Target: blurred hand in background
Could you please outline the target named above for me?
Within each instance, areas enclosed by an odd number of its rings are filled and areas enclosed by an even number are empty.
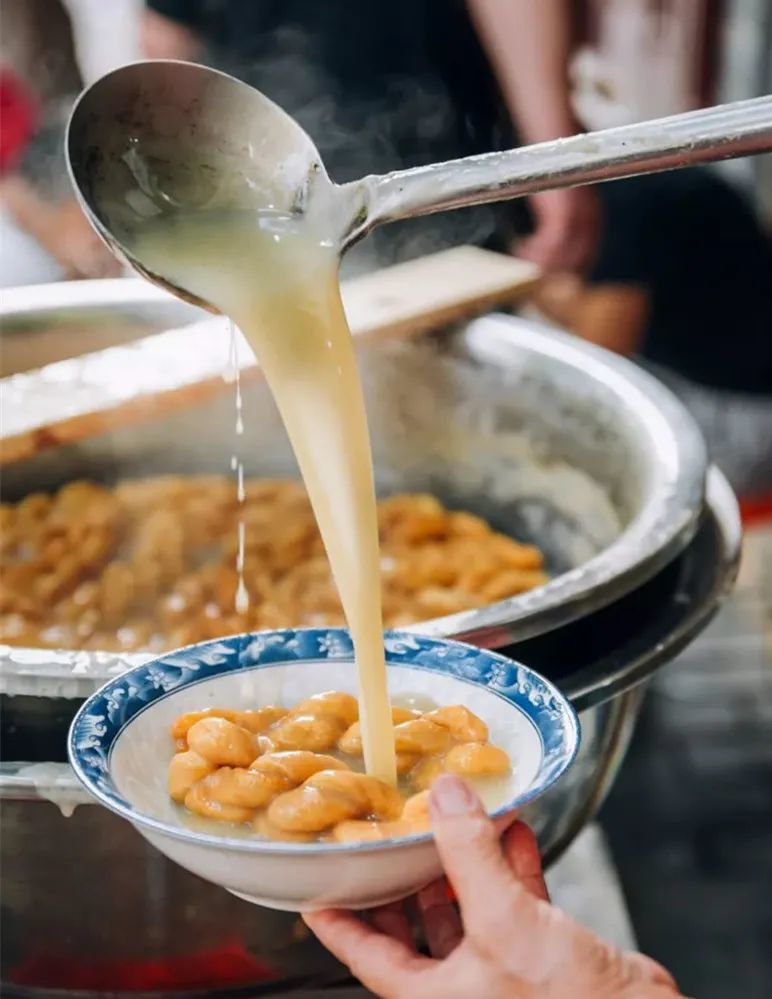
[[[571,3],[566,0],[551,0],[547,3],[534,3],[529,0],[468,0],[470,12],[498,83],[501,94],[521,143],[529,144],[552,140],[582,131],[572,110],[569,65],[575,42]],[[576,188],[544,192],[529,198],[534,233],[514,244],[517,254],[534,262],[548,272],[566,271],[578,273],[588,270],[594,260],[599,241],[601,218],[599,201],[593,188]]]

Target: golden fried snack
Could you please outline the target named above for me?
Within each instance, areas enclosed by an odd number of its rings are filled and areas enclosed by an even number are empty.
[[[263,807],[279,794],[299,785],[315,773],[324,770],[348,770],[347,764],[326,755],[297,751],[267,755],[257,758],[249,769],[223,766],[203,778],[202,782],[207,799],[216,801],[226,806],[236,806],[254,809]]]
[[[420,758],[410,772],[409,778],[412,785],[417,788],[424,790],[428,790],[436,778],[445,771],[444,766],[444,758],[442,755]]]
[[[349,771],[321,771],[310,778],[300,787],[277,796],[268,808],[268,820],[281,829],[292,832],[319,832],[347,819],[372,817],[382,819],[397,819],[402,813],[402,799],[398,791],[373,777]]]
[[[356,720],[344,733],[338,742],[338,747],[341,751],[351,755],[362,755],[362,743],[360,723]],[[411,709],[392,705],[391,711],[392,721],[394,725],[410,720],[419,716],[421,712]]]
[[[439,708],[426,713],[423,717],[448,729],[454,740],[461,742],[485,742],[488,738],[488,729],[483,721],[467,708],[461,705],[453,705]]]
[[[202,757],[215,765],[222,766],[248,767],[258,755],[259,750],[254,735],[246,729],[226,719],[218,717],[205,717],[194,723],[187,732],[187,740],[189,748]]]
[[[254,815],[254,809],[249,807],[225,804],[209,794],[209,788],[204,781],[199,781],[190,788],[184,799],[185,807],[190,811],[203,817],[231,823],[239,824],[249,821]]]
[[[441,752],[449,746],[451,741],[478,742],[487,742],[488,732],[486,724],[465,707],[457,705],[437,709],[423,714],[414,710],[398,707],[392,707],[392,719],[395,725],[395,744],[398,754],[398,773],[406,773],[419,757]],[[362,755],[361,731],[357,721],[338,740],[338,748],[343,752],[353,755]]]
[[[86,482],[71,483],[52,496],[34,493],[18,503],[0,505],[0,640],[16,646],[157,652],[242,631],[303,625],[330,626],[346,623],[307,497],[298,482],[267,480],[245,481],[243,502],[238,501],[235,482],[219,476],[167,477],[122,482],[112,489]],[[435,497],[422,495],[395,495],[379,502],[384,620],[387,627],[396,627],[480,606],[541,585],[547,580],[540,551],[494,532],[486,522],[470,513],[447,510]],[[239,542],[239,523],[243,524],[244,578],[250,607],[238,613],[234,602],[239,580],[235,565]]]
[[[304,700],[265,733],[268,745],[277,750],[288,749],[301,749],[313,752],[322,752],[335,746],[343,733],[358,716],[358,706],[355,698],[349,694],[338,692],[326,692]]]
[[[338,718],[348,726],[354,723],[358,718],[358,702],[354,696],[343,692],[329,691],[314,695],[302,701],[293,709],[295,713],[302,714],[308,713],[317,715],[333,716]]]
[[[323,770],[347,770],[347,764],[332,757],[304,752],[288,752],[259,757],[250,768],[224,766],[201,773],[201,778],[187,786],[182,797],[189,810],[202,816],[241,823],[252,818],[256,809],[264,807],[277,795],[299,785],[313,774]],[[192,770],[192,765],[175,767],[175,760],[193,755],[189,752],[175,756],[170,767],[170,782],[173,769],[175,776],[175,790],[179,791]],[[236,810],[245,810],[246,815]]]
[[[448,727],[437,723],[427,716],[423,716],[398,724],[394,729],[395,747],[398,752],[423,755],[439,753],[448,748],[452,740],[452,733]]]
[[[215,707],[187,713],[177,718],[171,728],[172,737],[176,740],[186,740],[188,731],[193,724],[204,718],[217,717],[226,719],[255,734],[261,733],[272,724],[287,714],[287,709],[276,706],[267,706],[253,710],[244,710],[240,711]]]
[[[317,840],[317,834],[312,832],[292,832],[281,828],[271,823],[265,810],[258,812],[253,821],[253,829],[262,837],[268,840],[303,843],[309,843]]]
[[[429,831],[430,823],[428,808],[428,790],[411,797],[405,802],[401,817],[392,821],[362,820],[348,820],[338,823],[331,832],[332,840],[338,842],[354,842],[375,841],[412,835]]]
[[[422,791],[407,799],[404,804],[401,818],[406,821],[416,823],[429,822],[429,791]]]
[[[322,770],[350,770],[348,763],[328,755],[299,750],[297,751],[282,751],[264,755],[255,760],[250,769],[269,776],[283,778],[286,783],[282,790],[298,786],[314,774]]]
[[[170,728],[179,750],[169,765],[168,782],[170,796],[196,815],[234,823],[249,823],[264,838],[300,842],[331,840],[335,842],[376,841],[429,830],[428,789],[437,775],[449,771],[474,780],[505,774],[512,768],[506,752],[488,743],[488,729],[484,722],[463,705],[452,705],[425,711],[399,707],[391,709],[400,785],[397,790],[370,776],[352,770],[341,758],[305,749],[275,749],[276,744],[327,744],[362,760],[357,701],[347,693],[329,691],[303,700],[290,710],[274,706],[246,711],[216,708],[180,715]],[[409,789],[423,789],[409,796]]]
[[[170,764],[168,774],[168,791],[171,798],[178,802],[183,801],[191,787],[198,781],[212,773],[215,769],[216,765],[193,751],[189,750],[176,753]]]
[[[486,743],[472,742],[453,747],[444,757],[444,766],[447,771],[463,776],[474,777],[484,777],[495,776],[507,773],[510,769],[510,761],[508,755],[501,748]]]
[[[345,725],[338,717],[325,715],[319,716],[307,714],[305,715],[291,715],[267,735],[261,743],[264,751],[287,749],[302,749],[314,752],[323,752],[334,747]]]
[[[333,842],[341,843],[372,842],[408,835],[407,827],[400,819],[387,822],[383,822],[375,820],[359,820],[353,819],[338,822],[330,832],[329,839]]]
[[[467,778],[480,778],[503,775],[511,769],[509,757],[503,749],[486,743],[474,742],[460,744],[452,747],[445,755],[427,757],[419,760],[410,773],[411,783],[415,786],[426,790],[442,772],[451,772]]]
[[[273,778],[252,769],[237,767],[222,766],[204,778],[200,783],[200,791],[207,801],[215,801],[226,807],[235,806],[253,810],[263,806],[277,793],[287,787],[287,781],[281,778]]]
[[[403,776],[411,771],[420,757],[418,754],[400,751],[396,753],[396,767],[398,776]]]

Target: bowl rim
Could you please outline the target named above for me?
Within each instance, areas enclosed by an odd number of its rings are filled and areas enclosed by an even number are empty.
[[[67,737],[67,755],[78,781],[97,801],[138,828],[196,846],[240,853],[314,855],[373,852],[433,841],[431,832],[374,841],[347,843],[295,843],[207,834],[173,824],[140,811],[117,789],[111,771],[112,754],[119,738],[141,713],[180,690],[227,673],[329,661],[353,662],[353,651],[348,628],[297,628],[250,632],[212,639],[161,655],[110,680],[84,702],[73,719]],[[542,744],[542,763],[530,786],[488,814],[493,819],[512,813],[549,789],[575,761],[581,741],[581,727],[574,707],[552,682],[523,664],[499,654],[450,639],[435,638],[402,631],[384,632],[386,665],[451,676],[453,680],[481,688],[519,712],[534,729]],[[547,715],[560,736],[556,745],[548,748],[543,740]],[[475,665],[490,667],[488,678],[469,676]],[[288,645],[302,641],[306,654],[291,657]],[[181,671],[176,681],[160,673],[164,668]],[[460,675],[443,661],[447,656],[455,657],[454,666],[464,672]],[[430,663],[413,661],[410,652],[429,658]],[[551,759],[549,773],[540,779],[547,757]],[[84,759],[92,749],[97,756],[96,762]],[[311,642],[318,646],[315,655],[307,654]],[[109,720],[111,704],[118,720]],[[192,665],[198,655],[202,664]],[[544,713],[540,725],[536,715]]]

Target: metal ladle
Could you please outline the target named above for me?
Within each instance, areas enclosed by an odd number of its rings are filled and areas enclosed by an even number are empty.
[[[65,141],[71,177],[87,216],[111,248],[143,275],[186,300],[215,312],[212,306],[150,269],[135,254],[133,237],[138,222],[168,210],[243,209],[322,213],[342,252],[378,224],[469,205],[506,200],[554,188],[579,185],[688,166],[772,150],[772,95],[502,152],[497,152],[371,177],[342,185],[332,183],[310,138],[290,116],[255,89],[227,75],[201,65],[172,61],[147,61],[124,66],[104,76],[82,94],[72,112]]]

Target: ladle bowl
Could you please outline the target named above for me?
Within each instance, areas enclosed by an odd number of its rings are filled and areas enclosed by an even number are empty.
[[[556,187],[571,186],[772,150],[772,96],[526,147],[365,178],[343,185],[333,184],[311,139],[290,116],[257,90],[221,72],[195,64],[172,61],[147,61],[124,66],[104,76],[83,93],[73,109],[65,142],[72,180],[88,217],[113,251],[146,277],[186,300],[215,312],[211,305],[146,264],[136,253],[135,230],[138,223],[171,210],[268,210],[319,215],[329,237],[338,241],[341,252],[379,223],[480,203],[505,200]]]
[[[266,210],[293,213],[305,211],[313,196],[315,203],[331,202],[334,189],[313,143],[293,119],[258,91],[222,73],[189,63],[156,61],[131,64],[105,76],[82,94],[71,116],[66,142],[72,180],[88,217],[111,249],[141,274],[188,301],[215,312],[209,304],[150,269],[133,252],[137,223],[173,209]]]

